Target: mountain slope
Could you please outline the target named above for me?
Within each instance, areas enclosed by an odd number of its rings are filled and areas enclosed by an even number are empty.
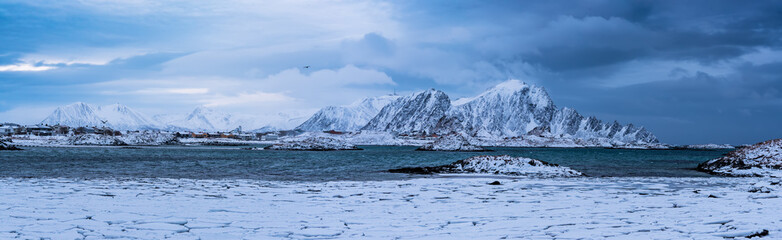
[[[40,123],[44,124],[55,125],[57,124],[75,127],[85,126],[108,127],[119,130],[156,129],[157,123],[151,120],[141,113],[137,112],[126,106],[118,104],[96,107],[82,102],[75,103],[60,107],[55,110],[46,118]]]
[[[167,129],[180,129],[194,131],[228,131],[232,130],[231,127],[235,128],[239,125],[234,126],[234,121],[231,114],[223,113],[204,106],[198,106],[190,113],[181,118],[171,117],[176,120],[165,123]]]
[[[305,131],[323,131],[327,130],[348,131],[355,131],[359,130],[363,127],[387,105],[400,97],[392,94],[387,96],[372,97],[363,99],[346,106],[329,106],[320,110],[307,120],[296,128]]]
[[[541,88],[526,84],[517,80],[511,80],[498,85],[462,104],[454,106],[448,114],[450,118],[460,122],[454,127],[473,136],[489,137],[494,136],[522,136],[537,127],[547,125],[556,111],[556,108],[546,92]]]
[[[557,109],[544,88],[529,85],[517,80],[510,80],[497,85],[472,99],[462,100],[448,112],[448,118],[441,125],[440,132],[455,131],[478,137],[516,137],[529,134],[540,135],[548,135],[554,137],[568,136],[580,139],[607,139],[629,143],[639,142],[650,143],[657,143],[656,137],[643,128],[638,128],[632,125],[622,125],[616,122],[610,123],[605,123],[594,117],[584,117],[572,108]]]
[[[438,124],[446,115],[451,106],[450,99],[444,92],[435,89],[431,89],[399,98],[382,108],[383,109],[360,130],[376,131],[393,132],[401,134],[427,134],[434,133]]]

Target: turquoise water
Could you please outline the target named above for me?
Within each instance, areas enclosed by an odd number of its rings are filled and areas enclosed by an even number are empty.
[[[494,152],[471,153],[457,152],[429,152],[413,151],[417,147],[377,146],[362,146],[365,150],[353,151],[310,152],[306,151],[263,151],[243,150],[238,147],[197,147],[178,146],[174,147],[147,147],[136,149],[113,147],[93,147],[59,148],[32,147],[22,151],[0,151],[0,177],[25,177],[34,178],[53,177],[76,178],[134,178],[143,177],[207,179],[248,179],[292,181],[375,180],[401,179],[420,176],[385,172],[389,169],[404,167],[443,165],[476,155],[506,155],[534,158],[570,167],[591,176],[599,177],[654,176],[681,177],[709,177],[710,175],[695,171],[695,166],[704,161],[719,157],[728,150],[699,151],[693,150],[633,150],[590,148],[492,148]]]

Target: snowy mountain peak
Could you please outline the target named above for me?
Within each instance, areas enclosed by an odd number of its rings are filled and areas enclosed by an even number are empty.
[[[488,137],[495,136],[521,136],[536,128],[547,124],[556,110],[553,102],[543,88],[532,86],[517,80],[509,80],[490,89],[471,99],[459,100],[460,104],[455,106],[449,113],[449,119],[445,125],[449,129],[441,131],[450,131],[458,129],[474,136]]]
[[[509,80],[498,84],[491,88],[492,91],[496,91],[503,90],[513,92],[521,90],[529,87],[531,86],[526,83],[516,79],[511,79]]]

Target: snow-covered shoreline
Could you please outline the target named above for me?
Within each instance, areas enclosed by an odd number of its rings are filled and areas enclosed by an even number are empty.
[[[452,238],[494,239],[501,238],[549,238],[721,239],[725,236],[747,236],[767,230],[769,239],[782,237],[782,221],[776,213],[782,212],[779,179],[757,178],[557,178],[551,179],[475,177],[436,177],[406,180],[355,182],[279,182],[244,180],[124,179],[113,180],[31,179],[4,178],[0,180],[0,238],[11,238],[96,239],[113,238],[146,239],[179,238],[259,239],[278,238],[300,239],[411,238],[435,239]],[[753,192],[755,182],[767,189]],[[487,185],[498,179],[502,185]]]

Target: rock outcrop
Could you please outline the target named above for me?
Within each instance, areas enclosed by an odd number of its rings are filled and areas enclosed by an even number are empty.
[[[697,167],[698,170],[708,172],[713,174],[729,176],[755,176],[760,177],[764,176],[775,177],[782,177],[782,139],[776,139],[759,143],[746,147],[740,148],[729,153],[722,157],[702,163]]]
[[[266,147],[263,149],[270,150],[283,150],[306,151],[323,151],[346,150],[363,150],[353,145],[352,145],[338,139],[325,137],[311,137],[303,140],[292,141],[288,141]]]
[[[569,168],[534,159],[519,157],[513,157],[506,155],[498,156],[477,156],[462,160],[446,165],[431,167],[418,167],[394,169],[388,171],[395,173],[429,174],[442,173],[467,173],[490,174],[539,177],[569,177],[582,176],[582,173]]]
[[[23,150],[13,145],[9,144],[5,142],[0,141],[0,150]]]
[[[454,134],[450,135],[447,135],[440,137],[433,142],[422,146],[415,150],[420,151],[449,151],[472,152],[476,152],[491,151],[475,145],[470,144],[468,140],[464,137],[458,134]]]

